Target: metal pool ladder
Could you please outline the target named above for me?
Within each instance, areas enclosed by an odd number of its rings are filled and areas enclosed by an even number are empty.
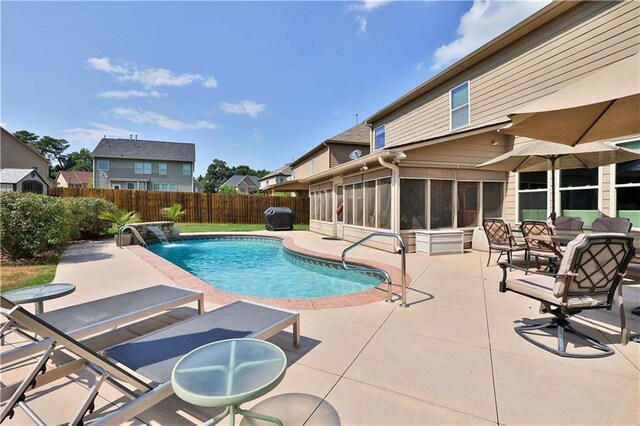
[[[123,231],[127,229],[131,230],[135,237],[140,241],[142,245],[146,248],[148,247],[141,235],[136,228],[130,225],[122,225],[118,230],[118,247],[122,248],[122,239]]]
[[[375,268],[353,267],[349,268],[345,260],[345,257],[348,252],[368,240],[375,237],[390,237],[397,240],[402,258],[401,263],[402,287],[402,303],[399,305],[404,308],[410,307],[409,306],[406,301],[406,252],[405,245],[400,235],[389,232],[374,232],[354,243],[343,251],[341,255],[343,267],[346,269],[356,270],[362,272],[374,272],[382,274],[385,278],[388,284],[388,295],[386,302],[393,303],[392,281],[388,272],[382,269]]]

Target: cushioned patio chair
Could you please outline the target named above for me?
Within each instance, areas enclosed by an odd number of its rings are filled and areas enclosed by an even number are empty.
[[[525,259],[527,256],[527,247],[526,243],[517,243],[511,232],[509,224],[503,218],[490,218],[483,221],[483,226],[489,245],[489,256],[487,266],[489,266],[491,257],[492,250],[500,252],[497,262],[499,262],[501,256],[506,252],[509,263],[512,263],[512,252],[524,251]]]
[[[557,231],[582,231],[583,229],[584,223],[580,217],[572,217],[558,216],[554,222],[554,226]]]
[[[124,324],[133,322],[165,311],[179,306],[194,302],[198,302],[198,313],[204,313],[204,301],[202,292],[166,285],[154,286],[80,304],[40,314],[37,316],[57,329],[77,339],[81,339],[110,330]],[[3,366],[29,355],[35,354],[42,350],[46,342],[41,340],[4,351],[0,355]],[[0,337],[13,330],[20,332],[20,328],[15,328],[13,322],[8,320],[0,330]],[[1,307],[8,310],[15,306],[11,301],[1,297]],[[28,334],[22,334],[26,337],[31,338]]]
[[[3,398],[5,404],[0,415],[0,422],[13,415],[14,410],[19,407],[38,424],[45,424],[25,402],[26,392],[83,369],[94,373],[97,377],[69,424],[82,424],[85,415],[92,412],[99,388],[106,379],[112,382],[116,388],[132,400],[109,414],[96,420],[91,424],[121,424],[173,394],[170,378],[173,367],[181,358],[192,350],[208,343],[233,338],[268,339],[293,324],[293,345],[299,347],[299,313],[245,301],[239,301],[191,318],[98,353],[19,306],[7,310],[2,307],[2,313],[20,326],[48,339],[47,348],[21,383],[12,388],[13,392],[9,398]],[[66,353],[74,354],[77,359],[46,372],[46,363],[56,345],[64,345]],[[125,385],[133,386],[138,392],[131,392]]]
[[[563,357],[592,358],[607,356],[615,352],[611,348],[593,338],[574,330],[567,318],[588,309],[611,309],[615,291],[621,281],[630,260],[634,253],[633,239],[623,234],[610,233],[608,234],[581,234],[568,245],[557,274],[534,272],[526,278],[509,279],[507,271],[510,265],[504,263],[500,264],[503,271],[503,278],[500,284],[500,292],[511,291],[541,302],[545,312],[554,315],[554,318],[533,324],[516,327],[515,331],[522,337],[539,347]],[[583,353],[567,352],[564,334],[570,332],[599,351],[594,353]],[[557,349],[546,345],[532,338],[528,332],[554,327],[557,331]]]
[[[523,220],[521,223],[521,230],[528,249],[527,262],[527,269],[530,269],[530,261],[532,256],[536,258],[536,263],[537,269],[540,269],[540,263],[539,258],[547,258],[550,264],[556,264],[558,258],[557,252],[548,247],[552,245],[556,250],[560,252],[560,247],[557,243],[547,242],[542,243],[538,240],[532,239],[526,237],[543,236],[548,236],[553,235],[553,229],[544,221]]]
[[[615,217],[601,217],[596,219],[595,219],[591,226],[592,232],[615,232],[626,233],[630,232],[632,227],[632,223],[627,218]]]

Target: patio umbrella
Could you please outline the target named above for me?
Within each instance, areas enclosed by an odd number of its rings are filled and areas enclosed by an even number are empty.
[[[586,168],[592,168],[617,163],[640,159],[640,152],[627,149],[604,142],[596,142],[584,144],[574,147],[548,142],[535,141],[516,146],[513,150],[486,162],[476,166],[477,168],[498,171],[525,172],[567,169]],[[555,173],[552,173],[552,209],[551,218],[555,221],[556,214],[555,209]]]
[[[640,53],[630,57],[600,69],[577,81],[551,94],[538,99],[508,115],[513,124],[499,130],[501,133],[522,136],[574,146],[583,143],[640,134]]]

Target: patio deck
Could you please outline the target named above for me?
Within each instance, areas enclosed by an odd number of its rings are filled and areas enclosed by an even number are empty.
[[[429,257],[420,253],[407,255],[407,269],[414,283],[408,293],[409,309],[382,301],[346,308],[301,311],[302,347],[293,350],[289,334],[281,333],[271,340],[285,350],[290,364],[284,380],[273,392],[245,407],[280,417],[285,425],[390,424],[638,424],[640,420],[640,344],[620,345],[618,308],[608,312],[590,312],[575,318],[579,329],[615,347],[615,355],[599,359],[564,359],[538,348],[516,335],[513,328],[525,319],[540,319],[537,302],[512,293],[499,294],[498,283],[502,271],[496,266],[486,267],[487,253],[468,250],[464,254]],[[71,247],[62,258],[55,281],[76,283],[76,293],[44,304],[47,310],[156,284],[173,282],[130,250],[117,249],[112,241],[86,243]],[[49,424],[62,424],[72,416],[76,407],[66,402],[86,392],[88,374],[50,384],[27,401]],[[174,396],[129,422],[133,424],[199,424],[218,412],[188,405]],[[296,231],[277,234],[291,236],[299,247],[334,255],[350,245],[346,242],[322,240],[320,234]],[[129,337],[193,313],[189,309],[180,309],[172,315],[124,328],[108,337],[114,340]],[[105,384],[96,402],[96,412],[88,420],[111,410],[123,401],[120,393]],[[353,250],[353,257],[399,266],[400,256],[364,247]],[[640,304],[640,285],[628,285],[623,289],[627,311]],[[3,370],[1,381],[8,384],[21,375],[24,365]],[[20,409],[6,424],[30,424]],[[627,314],[630,330],[640,332],[640,318]],[[216,300],[207,300],[207,310],[217,306]],[[243,426],[258,422],[247,418],[240,421]],[[96,345],[109,343],[96,339]]]

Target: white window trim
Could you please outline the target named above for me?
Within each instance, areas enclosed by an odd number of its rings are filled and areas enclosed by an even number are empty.
[[[187,163],[183,163],[182,170],[182,175],[185,176],[190,176],[192,173],[192,169],[191,164]],[[189,167],[189,172],[187,173],[185,173],[185,166]]]
[[[471,88],[470,80],[469,80],[449,90],[449,131],[451,132],[466,128],[471,125],[470,114],[471,116],[471,104],[470,100]],[[452,92],[457,89],[467,84],[467,90],[468,96],[467,103],[455,108],[452,108]],[[467,123],[466,125],[454,128],[453,127],[453,112],[460,109],[464,107],[464,106],[468,106]]]
[[[379,151],[385,148],[386,146],[386,123],[380,125],[373,129],[373,139],[372,144],[373,152]],[[384,135],[385,133],[384,143],[381,147],[377,148],[376,145],[376,131],[381,128],[384,128]]]
[[[587,185],[567,187],[561,187],[560,174],[561,176],[561,170],[556,170],[556,208],[557,216],[562,215],[562,204],[561,193],[565,191],[578,190],[597,190],[597,203],[598,217],[602,217],[602,167],[598,167],[598,183],[595,185]],[[550,212],[547,213],[550,215]]]
[[[168,167],[167,163],[159,163],[158,168],[158,174],[163,175],[167,175],[168,173]],[[164,165],[164,174],[162,171],[162,165]]]

